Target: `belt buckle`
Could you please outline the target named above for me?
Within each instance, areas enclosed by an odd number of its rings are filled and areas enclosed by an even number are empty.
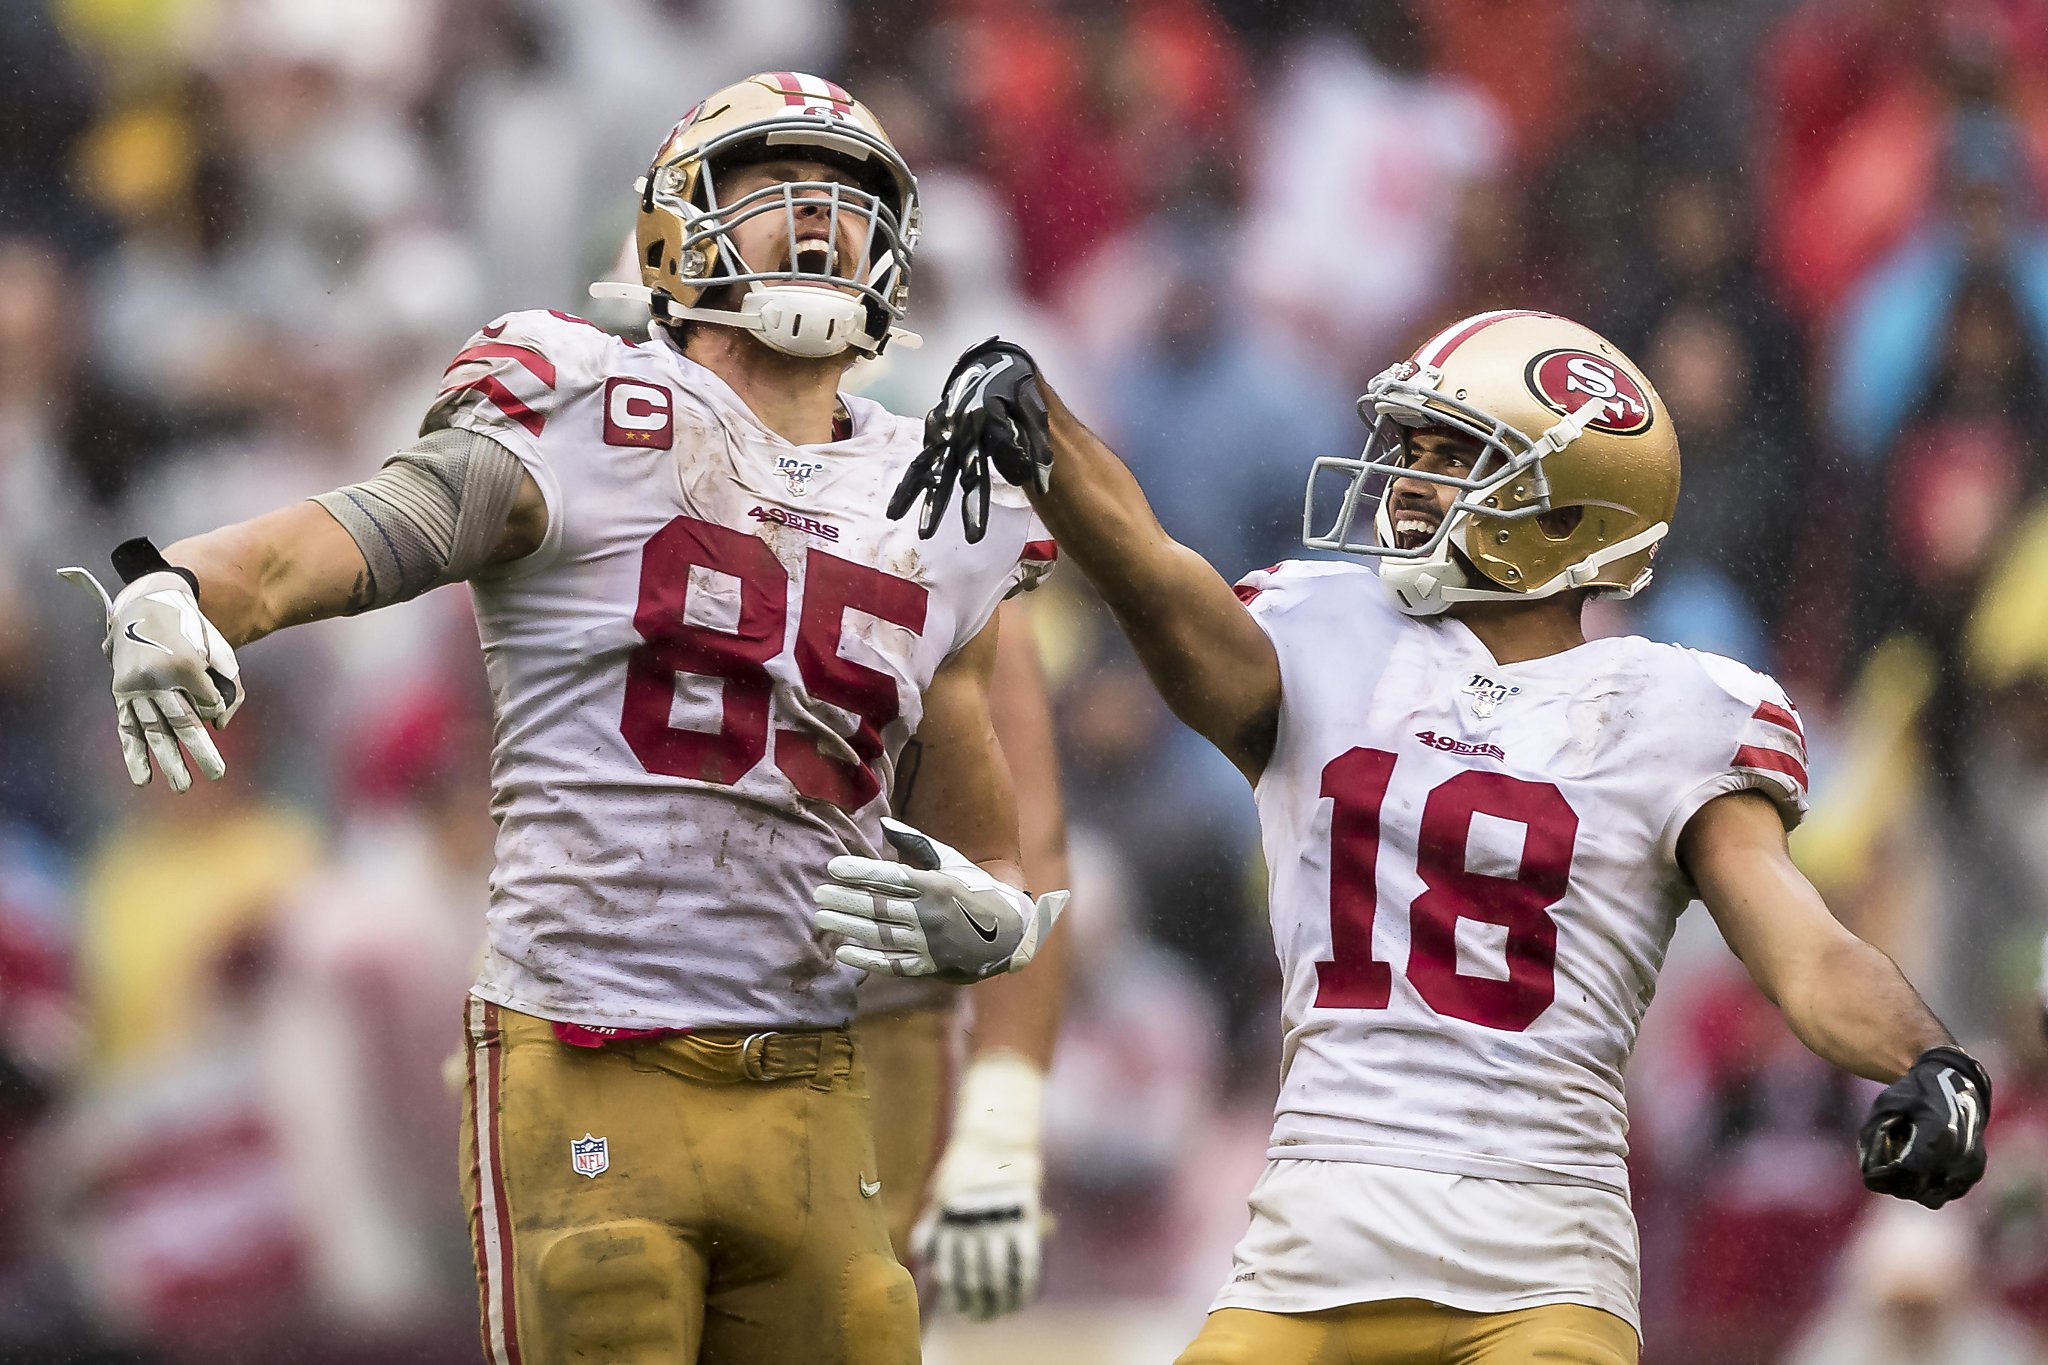
[[[741,1050],[741,1067],[743,1076],[750,1081],[764,1082],[769,1079],[766,1069],[766,1047],[769,1040],[777,1035],[772,1031],[752,1033],[743,1040]]]

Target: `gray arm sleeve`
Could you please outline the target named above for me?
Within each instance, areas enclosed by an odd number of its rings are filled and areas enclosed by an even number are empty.
[[[374,478],[314,498],[352,535],[369,568],[368,607],[381,607],[408,600],[442,584],[464,580],[484,569],[503,532],[522,481],[523,468],[513,453],[491,438],[446,427],[426,435],[390,458]]]

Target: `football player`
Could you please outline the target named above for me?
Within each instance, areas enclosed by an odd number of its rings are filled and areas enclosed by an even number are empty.
[[[1372,428],[1360,459],[1317,461],[1305,520],[1308,544],[1373,562],[1287,562],[1231,586],[1161,529],[1129,471],[1062,406],[1020,349],[992,341],[962,357],[896,505],[926,496],[923,529],[933,530],[954,487],[978,508],[993,473],[1028,488],[1035,507],[1117,616],[1168,703],[1254,783],[1270,877],[1270,917],[1285,978],[1283,1080],[1271,1145],[1233,1272],[1181,1365],[1551,1361],[1606,1365],[1638,1358],[1637,1237],[1627,1195],[1622,1074],[1678,914],[1696,897],[1802,1042],[1831,1063],[1885,1084],[1859,1137],[1862,1175],[1871,1189],[1937,1206],[1966,1192],[1982,1174],[1990,1082],[1886,957],[1840,926],[1789,858],[1785,836],[1807,805],[1801,717],[1772,680],[1726,659],[1637,638],[1586,640],[1579,618],[1589,596],[1641,591],[1677,503],[1679,451],[1670,416],[1642,371],[1595,332],[1552,314],[1510,309],[1458,320],[1373,380],[1359,406]],[[1333,520],[1316,531],[1317,474],[1343,478]]]
[[[455,354],[416,442],[366,482],[157,550],[143,539],[115,551],[125,589],[105,607],[122,748],[133,782],[222,775],[206,725],[225,726],[243,700],[233,649],[285,626],[397,604],[444,582],[470,582],[494,701],[493,808],[498,824],[486,960],[469,1002],[464,1167],[488,1358],[494,1364],[820,1361],[901,1365],[919,1358],[916,1297],[883,1223],[861,1057],[848,1032],[857,978],[811,928],[810,893],[832,859],[883,853],[885,801],[907,736],[921,736],[921,794],[911,809],[939,839],[892,822],[885,836],[912,864],[876,863],[965,981],[1023,965],[1064,898],[1022,892],[1014,798],[988,714],[998,603],[1045,572],[1053,551],[1021,496],[999,502],[967,537],[920,540],[882,515],[889,491],[918,450],[917,425],[839,391],[846,364],[887,345],[904,306],[919,219],[913,176],[867,108],[817,76],[772,72],[719,90],[682,118],[640,183],[637,249],[653,335],[636,346],[561,312],[515,312],[486,325]]]

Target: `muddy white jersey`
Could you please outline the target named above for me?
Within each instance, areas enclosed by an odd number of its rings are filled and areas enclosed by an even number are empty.
[[[1678,916],[1693,896],[1674,854],[1684,824],[1708,799],[1745,788],[1764,792],[1790,827],[1805,811],[1804,743],[1797,714],[1772,680],[1720,657],[1631,637],[1596,640],[1547,658],[1501,666],[1458,620],[1401,615],[1371,569],[1351,564],[1290,562],[1249,576],[1238,589],[1278,650],[1283,692],[1276,749],[1256,788],[1284,994],[1283,1080],[1270,1152],[1273,1157],[1368,1162],[1458,1175],[1626,1188],[1622,1075]]]
[[[883,508],[920,441],[920,424],[849,395],[850,435],[827,445],[795,446],[767,429],[728,385],[663,337],[634,345],[563,313],[519,312],[484,327],[454,358],[426,424],[482,433],[512,450],[545,494],[546,540],[532,555],[471,583],[494,703],[493,807],[498,829],[481,997],[541,1017],[607,1027],[755,1027],[838,1026],[851,1017],[857,971],[839,965],[813,930],[811,893],[833,855],[881,856],[880,824],[900,750],[922,715],[922,692],[945,659],[983,628],[1006,593],[1035,580],[1051,561],[1052,546],[1016,490],[998,489],[985,540],[969,546],[954,521],[928,543]]]

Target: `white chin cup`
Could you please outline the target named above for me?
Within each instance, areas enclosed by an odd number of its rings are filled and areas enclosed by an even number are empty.
[[[808,358],[835,356],[863,337],[866,311],[861,299],[827,288],[793,284],[771,285],[755,284],[741,300],[741,315],[753,320],[753,328],[766,345],[785,354]]]
[[[1443,613],[1451,604],[1444,590],[1464,588],[1468,581],[1465,571],[1445,554],[1441,557],[1435,556],[1422,560],[1384,560],[1380,567],[1380,578],[1383,585],[1394,597],[1400,611],[1411,616],[1430,616]]]

